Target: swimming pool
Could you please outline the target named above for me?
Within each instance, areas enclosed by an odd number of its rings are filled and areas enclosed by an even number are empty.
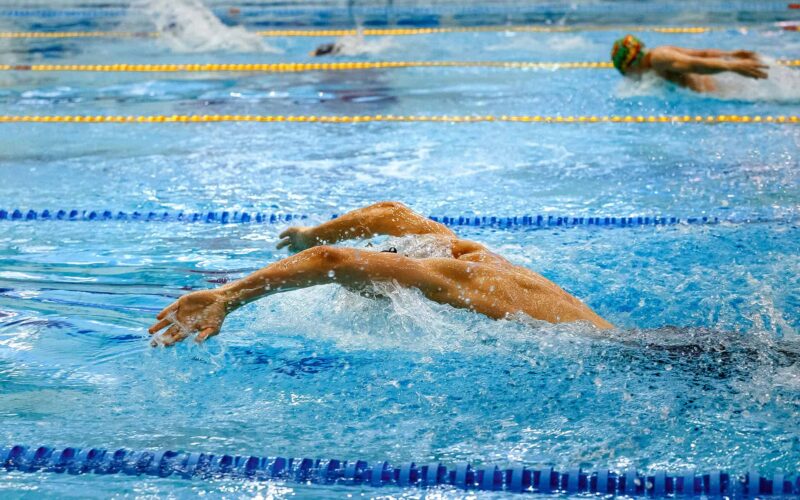
[[[439,123],[0,123],[1,209],[37,210],[37,221],[0,219],[0,409],[3,443],[172,449],[258,455],[455,463],[656,470],[796,472],[800,466],[800,325],[799,128],[791,123]],[[780,66],[764,84],[725,79],[726,95],[705,97],[661,86],[623,84],[614,70],[465,67],[275,73],[218,71],[173,73],[2,71],[1,116],[149,115],[458,116],[797,116],[800,112],[797,69]],[[148,348],[145,330],[158,310],[187,290],[215,286],[287,255],[273,248],[286,222],[240,224],[98,220],[86,221],[40,220],[43,209],[169,213],[218,211],[307,215],[304,225],[382,199],[397,199],[428,215],[474,217],[662,217],[718,219],[715,224],[457,226],[455,230],[554,280],[619,327],[611,339],[597,339],[580,326],[497,321],[427,302],[414,292],[395,290],[386,301],[373,301],[330,287],[297,291],[253,303],[227,319],[223,333],[202,348],[188,343],[169,350]],[[222,50],[193,46],[193,38],[113,38],[0,39],[1,64],[163,64],[311,62],[308,51],[332,37],[266,37],[267,47],[252,48],[252,37],[222,30],[213,39]],[[348,61],[603,61],[619,31],[589,24],[594,8],[587,6],[567,32],[459,32],[350,40]],[[376,492],[358,487],[118,476],[31,474],[7,471],[0,481],[3,495],[171,495],[336,497]],[[769,22],[793,18],[766,2],[754,20],[725,11],[714,29],[698,34],[643,32],[646,43],[753,49],[780,60],[800,58],[800,37]],[[56,4],[85,15],[4,15],[6,31],[150,30],[142,12],[100,16],[85,5]],[[625,21],[650,26],[681,24],[680,15],[666,21],[654,2]],[[276,27],[323,25],[325,6],[312,6]],[[265,5],[249,19],[252,29],[274,28],[278,23]],[[419,494],[419,490],[387,488],[377,493],[398,496]],[[436,18],[443,26],[462,26],[470,19]],[[431,25],[430,18],[410,18],[402,26]],[[328,26],[343,27],[346,20],[334,16]]]

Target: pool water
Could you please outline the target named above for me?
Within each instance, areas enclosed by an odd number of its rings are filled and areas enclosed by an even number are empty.
[[[600,228],[456,227],[459,236],[473,239],[560,284],[618,327],[605,339],[583,326],[490,319],[426,301],[416,291],[388,290],[388,298],[374,301],[328,286],[282,294],[246,306],[227,319],[222,334],[201,347],[189,342],[172,349],[151,349],[146,329],[160,309],[188,290],[214,287],[288,255],[274,247],[285,224],[208,224],[125,222],[0,222],[0,436],[5,443],[178,449],[260,455],[428,462],[657,469],[797,471],[800,466],[800,189],[800,129],[790,124],[490,124],[421,123],[0,124],[0,208],[171,211],[237,210],[309,214],[311,224],[382,199],[396,199],[428,215],[517,216],[521,215],[717,217],[722,224]],[[412,69],[274,74],[49,73],[0,73],[0,115],[282,114],[287,115],[796,115],[800,113],[799,70],[773,66],[770,81],[755,83],[725,76],[725,95],[700,96],[650,82],[624,84],[613,70]],[[265,47],[237,46],[243,35],[219,29],[219,47],[194,47],[189,39],[0,39],[0,64],[309,62],[308,51],[331,38],[269,38]],[[463,33],[349,40],[353,60],[604,61],[618,31],[580,26],[570,33]],[[313,496],[374,495],[369,489],[217,481],[6,473],[0,476],[2,496]],[[701,34],[642,33],[647,43],[757,50],[775,59],[800,58],[800,36],[762,20],[746,29],[723,29]],[[4,18],[8,31],[109,29],[148,26],[154,14],[135,10],[120,18]],[[637,23],[663,26],[665,20],[645,9]],[[419,492],[388,489],[379,493],[400,496]]]

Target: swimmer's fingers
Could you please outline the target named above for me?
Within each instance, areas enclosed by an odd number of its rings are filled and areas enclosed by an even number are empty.
[[[151,344],[154,348],[159,345],[171,346],[185,339],[189,335],[189,331],[182,328],[178,325],[173,325],[158,338],[154,338]]]
[[[164,320],[159,321],[151,326],[148,330],[149,334],[154,334],[159,331],[163,329],[167,326],[171,324],[171,321],[167,319],[162,319]]]
[[[176,301],[171,304],[162,310],[156,317],[157,319],[161,320],[165,318],[169,313],[176,312],[178,308],[178,301]]]
[[[198,344],[204,342],[209,338],[215,336],[220,332],[218,328],[209,327],[204,329],[196,336],[195,340]]]
[[[308,248],[314,245],[313,241],[308,237],[307,232],[309,228],[300,226],[294,226],[286,229],[278,235],[281,240],[277,245],[277,249],[281,249],[287,247],[292,251],[300,251]]]
[[[768,69],[768,65],[761,64],[754,68],[753,67],[751,74],[753,78],[760,79],[768,79],[768,73],[764,70]]]
[[[748,61],[746,62],[740,62],[736,67],[734,71],[743,76],[758,79],[765,79],[769,77],[765,70],[769,68],[769,66],[765,64]]]
[[[299,231],[299,227],[289,227],[280,233],[279,236],[281,239],[275,248],[280,249],[287,247],[294,247],[294,240],[296,236]]]

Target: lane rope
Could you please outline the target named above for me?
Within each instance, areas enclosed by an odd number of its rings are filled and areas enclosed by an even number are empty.
[[[510,69],[603,69],[614,68],[611,62],[514,62],[492,61],[377,61],[371,62],[288,63],[240,64],[46,64],[24,65],[0,65],[1,71],[59,71],[82,72],[248,72],[264,72],[275,73],[317,71],[336,71],[411,68],[471,68],[480,67]],[[788,60],[786,65],[800,65],[800,59],[793,63]]]
[[[744,474],[732,474],[718,469],[703,474],[681,466],[684,472],[672,473],[660,468],[648,473],[631,468],[619,472],[606,469],[585,470],[575,466],[561,473],[551,467],[531,468],[520,466],[503,468],[490,464],[477,467],[465,462],[450,466],[437,462],[408,462],[393,466],[387,461],[377,461],[247,456],[166,450],[138,451],[125,448],[114,449],[14,445],[0,450],[0,466],[9,471],[108,475],[115,474],[209,480],[228,478],[259,481],[277,480],[303,484],[347,485],[365,487],[429,488],[446,486],[464,490],[506,491],[512,493],[619,495],[630,497],[644,496],[661,498],[707,496],[713,498],[754,498],[765,495],[795,497],[800,494],[800,477],[778,471],[771,474],[762,474],[754,469]]]
[[[379,122],[434,123],[471,123],[502,122],[552,124],[596,124],[600,123],[651,124],[715,124],[726,123],[749,124],[796,124],[800,122],[800,117],[796,115],[787,116],[757,115],[650,115],[646,116],[622,115],[572,115],[568,116],[522,115],[343,115],[147,115],[132,116],[112,115],[0,115],[0,123],[76,123],[115,124],[188,123],[247,122],[270,123],[324,123],[349,124]]]
[[[38,211],[31,209],[17,209],[8,210],[0,209],[0,221],[21,222],[48,221],[79,222],[112,222],[193,223],[218,224],[280,224],[294,221],[336,219],[340,214],[326,216],[302,214],[237,211],[176,212],[164,211],[132,211],[63,209]],[[786,219],[761,217],[724,219],[711,216],[685,217],[665,216],[574,216],[542,214],[515,216],[479,216],[471,215],[445,216],[429,215],[430,219],[448,226],[495,227],[505,228],[518,227],[548,228],[559,227],[631,227],[654,226],[780,223],[793,223],[796,219]]]
[[[612,62],[578,61],[546,62],[503,61],[378,61],[374,62],[276,63],[193,64],[191,63],[177,64],[32,64],[0,65],[0,71],[67,72],[162,72],[166,73],[185,72],[243,72],[284,73],[318,71],[351,71],[385,69],[426,68],[480,68],[554,70],[573,69],[613,69]],[[800,67],[800,59],[775,61],[779,65],[789,67]]]
[[[731,27],[691,26],[682,27],[660,26],[551,26],[529,25],[494,25],[494,26],[403,28],[357,28],[335,29],[276,29],[251,31],[263,37],[333,37],[364,35],[362,36],[410,36],[455,33],[491,33],[496,32],[551,33],[605,31],[622,31],[651,32],[667,34],[699,34],[715,31],[752,29],[752,27],[740,26]],[[153,38],[161,36],[158,32],[76,31],[63,31],[45,32],[37,31],[35,32],[0,32],[0,38],[35,39],[80,38]]]

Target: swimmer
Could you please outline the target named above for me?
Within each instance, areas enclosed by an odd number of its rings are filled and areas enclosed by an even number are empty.
[[[418,290],[429,300],[482,314],[494,319],[505,319],[520,314],[552,323],[583,321],[601,329],[614,328],[585,304],[542,276],[524,267],[515,265],[476,242],[458,238],[450,229],[419,214],[398,202],[381,202],[346,214],[314,227],[291,227],[282,232],[277,248],[287,248],[298,253],[269,265],[243,278],[218,288],[188,293],[161,311],[149,331],[150,335],[165,330],[151,345],[172,345],[197,332],[196,342],[202,342],[219,333],[226,316],[243,305],[265,296],[302,288],[334,283],[367,295],[373,283],[386,282]],[[379,251],[330,246],[341,241],[379,236],[426,235],[449,247],[449,257],[414,258],[398,253],[396,248]]]
[[[320,45],[314,50],[309,53],[309,55],[316,57],[327,55],[336,55],[340,53],[343,47],[338,43],[327,43]]]
[[[731,51],[724,51],[709,49],[688,49],[671,46],[660,46],[646,51],[644,43],[632,35],[628,35],[614,42],[611,54],[614,67],[627,77],[639,77],[648,72],[653,72],[660,77],[678,85],[702,93],[716,91],[716,83],[710,75],[725,72],[733,72],[749,78],[765,80],[768,76],[765,70],[769,67],[761,62],[757,53],[745,50]]]

